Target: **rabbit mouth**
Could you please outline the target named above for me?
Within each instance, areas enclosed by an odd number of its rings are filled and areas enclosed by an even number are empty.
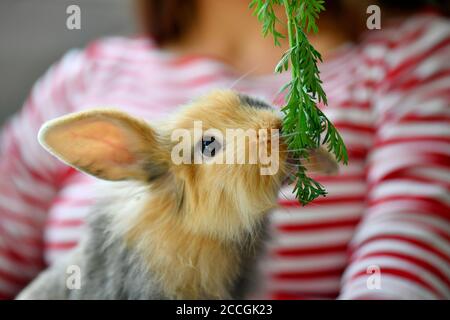
[[[281,182],[281,186],[284,187],[294,183],[297,178],[295,175],[296,172],[294,168],[292,167],[288,167],[286,173],[282,179]]]
[[[289,152],[285,161],[285,165],[286,169],[285,177],[283,177],[281,184],[282,188],[293,183],[297,180],[296,174],[298,167],[302,164],[299,160],[294,158],[294,154],[290,152]]]

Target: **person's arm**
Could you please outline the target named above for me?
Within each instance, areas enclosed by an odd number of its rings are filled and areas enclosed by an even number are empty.
[[[7,299],[12,298],[44,267],[43,258],[43,231],[47,213],[68,168],[48,154],[39,144],[37,140],[38,131],[44,122],[61,115],[71,112],[77,93],[83,85],[83,76],[82,71],[85,64],[85,52],[71,51],[58,63],[51,68],[35,85],[22,110],[7,123],[2,130],[0,144],[0,299]]]
[[[413,37],[408,38],[409,33],[405,31],[399,43],[385,45],[393,49],[384,56],[387,72],[376,90],[373,98],[377,119],[374,146],[369,156],[367,175],[369,190],[365,215],[350,245],[350,263],[343,277],[340,299],[450,299],[450,96],[450,26],[448,21],[436,19]],[[410,25],[410,30],[414,30],[414,26]]]

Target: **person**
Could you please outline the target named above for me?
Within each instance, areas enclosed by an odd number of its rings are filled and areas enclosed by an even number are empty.
[[[276,299],[446,299],[450,298],[450,225],[449,168],[450,132],[449,128],[450,76],[450,23],[445,16],[427,10],[399,15],[391,23],[386,20],[385,12],[396,12],[382,6],[382,29],[364,31],[367,2],[347,0],[325,3],[328,9],[320,18],[318,34],[310,39],[325,58],[320,68],[329,104],[322,108],[341,133],[348,149],[349,165],[341,167],[338,176],[315,176],[326,188],[329,194],[305,207],[300,206],[288,188],[281,191],[278,209],[271,214],[271,237],[266,255],[261,259],[261,290],[253,296]],[[95,199],[94,179],[74,171],[46,153],[37,142],[37,132],[45,121],[68,113],[101,106],[113,106],[146,119],[163,118],[195,97],[216,88],[229,88],[261,97],[277,106],[282,106],[284,97],[277,92],[289,78],[289,74],[273,75],[273,68],[287,47],[286,41],[276,48],[272,39],[261,37],[261,26],[248,7],[248,1],[170,0],[140,0],[146,34],[132,38],[111,37],[95,41],[82,50],[71,50],[36,83],[22,110],[3,128],[0,147],[0,298],[11,299],[47,265],[54,262],[77,244],[83,233],[85,218]]]

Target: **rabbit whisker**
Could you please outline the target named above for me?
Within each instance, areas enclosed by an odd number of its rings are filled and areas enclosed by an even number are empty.
[[[247,72],[245,73],[233,82],[228,89],[233,89],[237,84],[259,68],[260,67],[256,66],[255,67],[251,69]]]

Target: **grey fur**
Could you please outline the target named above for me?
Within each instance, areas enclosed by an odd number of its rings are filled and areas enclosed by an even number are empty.
[[[238,96],[242,105],[247,105],[254,108],[261,109],[272,109],[274,108],[267,103],[259,99],[243,94],[238,94]]]
[[[111,233],[111,220],[106,212],[96,211],[91,217],[87,234],[78,247],[74,250],[63,260],[48,269],[38,276],[16,299],[29,299],[170,299],[164,293],[151,271],[146,266],[141,256],[135,251],[126,247],[123,239]],[[256,284],[251,282],[256,276],[255,268],[257,258],[261,251],[263,238],[265,237],[266,221],[263,222],[255,234],[248,235],[246,243],[238,244],[241,248],[241,269],[238,277],[229,289],[232,298],[244,298],[249,289]],[[65,272],[70,265],[79,266],[81,271],[81,289],[67,289],[66,282],[69,275]]]

